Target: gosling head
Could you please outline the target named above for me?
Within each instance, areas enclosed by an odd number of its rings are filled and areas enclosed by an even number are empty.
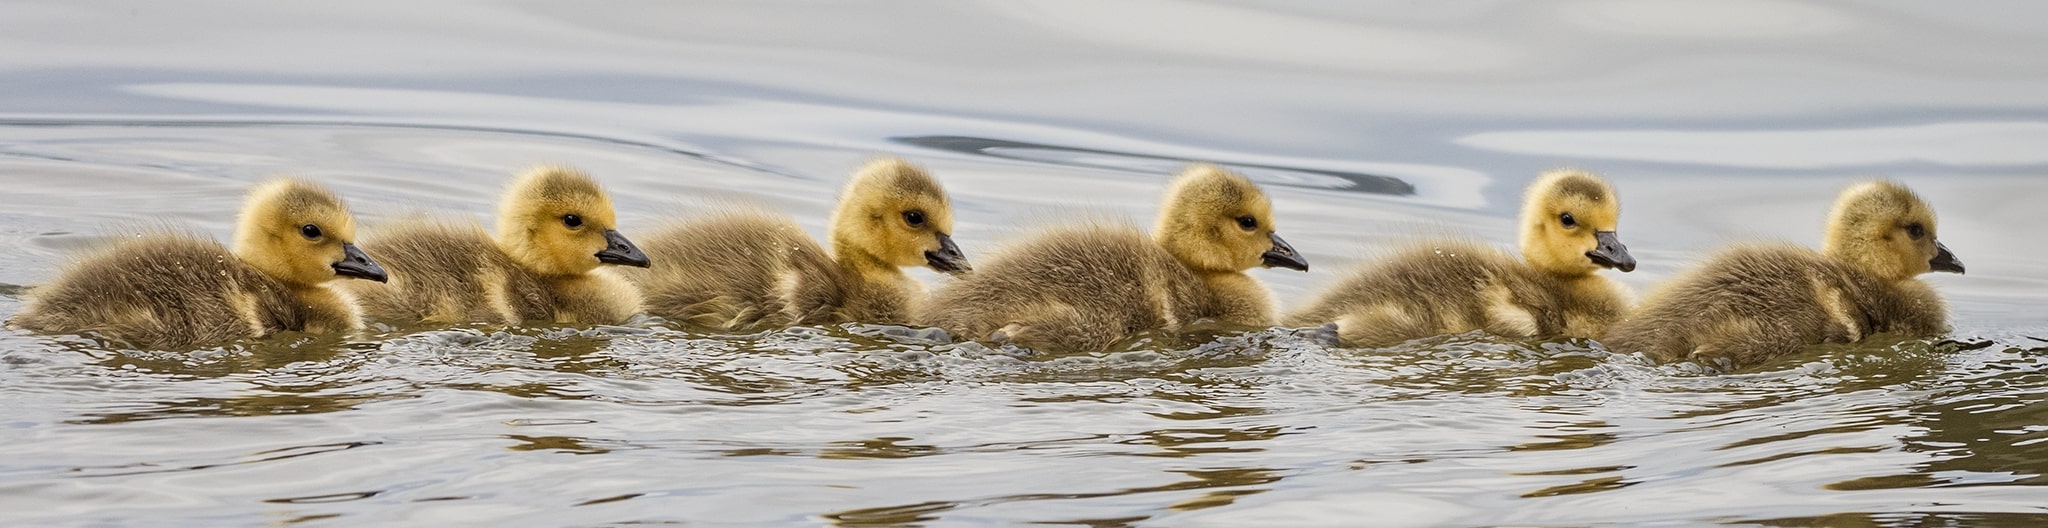
[[[1964,267],[1957,257],[1937,239],[1936,218],[1932,208],[1907,187],[1892,181],[1876,181],[1854,185],[1843,191],[1831,212],[1824,241],[1824,252],[1829,256],[1856,266],[1886,280],[1901,281],[1932,271],[1963,273]]]
[[[1178,260],[1196,271],[1233,272],[1256,267],[1278,267],[1306,271],[1309,263],[1276,233],[1269,201],[1260,188],[1246,177],[1213,165],[1201,164],[1189,168],[1173,180],[1167,188],[1154,232],[1154,239]]]
[[[513,182],[501,200],[495,234],[498,244],[517,261],[539,274],[559,276],[584,274],[603,264],[648,267],[649,259],[641,250],[617,231],[614,209],[607,195],[588,174],[564,167],[539,167],[526,172]]]
[[[921,167],[899,159],[885,158],[870,162],[855,173],[842,192],[838,205],[830,219],[830,236],[835,251],[843,256],[849,253],[863,254],[890,266],[927,266],[936,271],[955,274],[971,271],[970,265],[950,235],[954,226],[949,199],[940,184]]]
[[[1550,273],[1564,275],[1588,275],[1602,268],[1613,268],[1625,272],[1633,271],[1637,264],[1617,235],[1619,207],[1617,194],[1605,180],[1589,172],[1572,169],[1559,169],[1545,172],[1527,188],[1521,215],[1520,245],[1525,260],[1533,267]]]
[[[354,245],[356,224],[339,197],[320,185],[297,179],[276,179],[257,186],[250,191],[237,223],[234,238],[234,252],[239,258],[279,281],[292,285],[309,286],[344,277],[358,278],[384,282],[388,278],[385,270]]]

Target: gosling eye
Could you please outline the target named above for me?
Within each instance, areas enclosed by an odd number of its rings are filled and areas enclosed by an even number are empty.
[[[1258,228],[1258,222],[1255,217],[1249,215],[1238,217],[1236,221],[1239,227],[1245,230],[1252,230]]]
[[[323,234],[321,230],[317,225],[311,224],[304,224],[299,231],[304,237],[310,240],[318,240]]]
[[[1923,225],[1916,223],[1914,224],[1909,224],[1906,228],[1907,233],[1913,240],[1921,240],[1925,235],[1925,230]]]
[[[1562,226],[1568,229],[1576,228],[1577,223],[1574,217],[1571,213],[1567,212],[1561,214],[1559,218]]]
[[[908,225],[914,228],[921,228],[925,223],[926,219],[923,211],[914,210],[903,212],[903,218]]]
[[[583,219],[578,214],[566,214],[562,217],[562,221],[565,226],[571,229],[575,229],[580,228],[583,224]]]

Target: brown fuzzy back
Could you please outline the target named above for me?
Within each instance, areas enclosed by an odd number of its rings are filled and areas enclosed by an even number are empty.
[[[489,322],[516,324],[526,321],[552,322],[557,299],[534,275],[518,266],[496,246],[488,234],[476,225],[420,219],[412,219],[370,231],[361,246],[389,271],[389,282],[347,281],[344,286],[355,294],[367,317],[403,325],[425,321],[444,323]]]
[[[1009,325],[1017,325],[1024,331],[1011,337],[1018,345],[1054,350],[1097,351],[1136,332],[1152,329],[1173,329],[1201,318],[1218,316],[1218,303],[1202,282],[1143,233],[1127,226],[1081,225],[1051,229],[993,253],[973,272],[959,277],[932,294],[917,320],[920,324],[947,329],[958,338],[980,340]]]
[[[838,268],[820,245],[792,221],[783,216],[749,211],[728,211],[668,226],[642,237],[642,247],[653,264],[648,270],[625,270],[624,276],[641,286],[649,314],[719,330],[749,330],[785,326],[841,322],[836,309],[844,300]]]
[[[1505,335],[1526,335],[1530,329],[1521,324],[1501,325],[1488,309],[1502,303],[1529,316],[1536,336],[1556,336],[1566,334],[1568,316],[1575,307],[1566,285],[1551,276],[1531,270],[1505,251],[1474,241],[1439,241],[1414,246],[1379,258],[1331,286],[1315,300],[1285,318],[1284,323],[1291,326],[1311,326],[1340,321],[1340,332],[1346,343],[1357,346],[1386,346],[1417,338],[1482,329]]]
[[[352,327],[355,311],[339,303],[301,302],[290,289],[243,263],[218,242],[183,234],[157,233],[129,240],[87,256],[63,271],[54,281],[31,291],[28,306],[8,322],[11,326],[43,332],[62,333],[96,333],[117,342],[142,348],[177,349],[267,335],[279,331],[304,329],[309,321],[332,321]]]
[[[1924,337],[1948,331],[1945,308],[1937,295],[1917,279],[1891,283],[1809,249],[1790,245],[1741,246],[1718,254],[1698,268],[1674,278],[1601,340],[1616,352],[1643,352],[1660,361],[1728,359],[1736,367],[1752,365],[1814,344],[1855,341],[1877,332]]]

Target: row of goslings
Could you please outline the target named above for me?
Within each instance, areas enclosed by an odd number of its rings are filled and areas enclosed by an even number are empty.
[[[416,216],[368,229],[358,248],[353,220],[337,196],[316,184],[285,178],[253,189],[239,220],[233,250],[189,233],[158,232],[124,241],[70,264],[52,283],[36,289],[9,325],[38,331],[94,334],[140,347],[173,348],[293,331],[324,332],[361,328],[365,318],[393,323],[616,324],[642,312],[701,328],[728,331],[849,322],[936,326],[963,338],[1054,350],[1101,350],[1145,331],[1176,331],[1197,323],[1252,328],[1283,325],[1331,330],[1350,346],[1386,346],[1417,338],[1478,330],[1504,336],[1600,339],[1611,349],[1667,360],[1717,359],[1744,365],[1818,343],[1855,341],[1877,332],[1926,337],[1948,331],[1942,299],[1917,276],[1930,271],[1962,271],[1961,263],[1936,240],[1934,211],[1912,191],[1894,182],[1865,182],[1845,190],[1835,204],[1821,251],[1783,244],[1736,244],[1676,277],[1632,308],[1626,288],[1598,272],[1637,267],[1618,235],[1620,200],[1611,183],[1588,171],[1556,170],[1542,174],[1527,190],[1519,219],[1520,255],[1469,239],[1423,239],[1358,266],[1291,313],[1278,315],[1271,293],[1245,271],[1264,266],[1307,271],[1307,261],[1276,233],[1271,201],[1249,178],[1211,165],[1192,166],[1169,182],[1151,233],[1124,223],[1095,221],[1043,228],[992,250],[972,268],[952,237],[952,208],[943,187],[923,168],[894,158],[864,165],[847,183],[829,220],[829,251],[784,214],[752,208],[729,208],[666,221],[636,244],[620,234],[608,195],[592,178],[572,169],[542,166],[515,179],[501,200],[494,232],[473,221]],[[929,295],[902,268],[922,266],[953,276]]]

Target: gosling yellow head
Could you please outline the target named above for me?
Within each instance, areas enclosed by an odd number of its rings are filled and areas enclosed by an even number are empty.
[[[1246,177],[1213,165],[1201,164],[1188,168],[1167,187],[1154,232],[1154,240],[1182,263],[1199,272],[1234,272],[1261,266],[1307,271],[1308,262],[1276,233],[1269,201],[1260,188]]]
[[[520,176],[511,184],[501,201],[495,235],[500,246],[517,261],[539,274],[556,276],[584,274],[604,264],[649,267],[648,256],[617,231],[614,210],[607,194],[587,174],[564,167],[538,167]]]
[[[1546,172],[1528,187],[1522,209],[1520,243],[1524,258],[1531,267],[1557,275],[1588,275],[1602,268],[1614,268],[1626,273],[1636,268],[1636,262],[1616,233],[1620,211],[1618,198],[1612,187],[1603,179],[1589,172],[1571,169],[1559,169]]]
[[[969,271],[971,266],[950,236],[954,226],[949,199],[940,184],[921,167],[899,159],[886,158],[872,161],[855,173],[843,190],[838,205],[830,219],[830,237],[835,252],[844,260],[851,254],[894,266],[927,266],[939,272],[958,273]]]
[[[297,179],[276,179],[258,186],[250,191],[238,221],[234,239],[234,253],[247,263],[281,282],[297,286],[312,286],[343,277],[359,278],[382,282],[387,280],[387,272],[355,245],[355,224],[340,198],[322,186]]]
[[[1875,181],[1855,185],[1843,191],[1830,214],[1822,252],[1831,257],[1855,266],[1886,280],[1901,281],[1932,271],[1964,273],[1964,267],[1957,257],[1937,239],[1936,218],[1932,208],[1906,186],[1890,181]]]

